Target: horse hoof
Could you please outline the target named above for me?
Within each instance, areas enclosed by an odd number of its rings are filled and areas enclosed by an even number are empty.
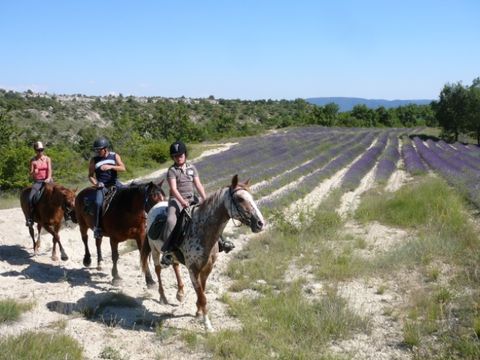
[[[114,278],[112,281],[112,285],[115,286],[120,286],[122,283],[122,279],[120,278]]]
[[[56,261],[54,262],[58,261],[58,257],[56,256],[52,256],[51,260],[52,258],[52,261]]]
[[[210,327],[206,326],[205,329],[206,332],[209,333],[213,333],[215,331],[213,327],[211,325]]]
[[[160,297],[160,298],[159,302],[164,305],[169,305],[169,303],[167,299],[165,298],[167,297]]]
[[[62,261],[66,261],[70,258],[66,255],[62,255],[61,258]]]
[[[155,282],[151,283],[147,282],[147,288],[150,289],[154,289],[156,286]]]
[[[91,263],[91,259],[88,259],[84,258],[83,263],[85,267],[90,267]]]
[[[103,263],[102,262],[98,262],[97,265],[97,270],[100,270],[98,271],[102,270],[103,266]]]
[[[183,292],[177,292],[176,299],[179,300],[177,301],[181,303],[183,302],[185,297]]]

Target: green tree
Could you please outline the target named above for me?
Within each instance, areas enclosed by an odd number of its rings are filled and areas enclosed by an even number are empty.
[[[475,78],[472,83],[468,90],[468,128],[472,135],[476,137],[478,143],[480,146],[480,78]]]
[[[439,101],[433,103],[433,107],[438,124],[442,129],[443,135],[456,141],[458,141],[459,134],[467,129],[468,121],[468,91],[460,82],[453,84],[446,84],[442,90],[439,97]]]
[[[354,119],[357,126],[372,127],[376,126],[376,122],[375,113],[372,109],[369,109],[366,105],[362,104],[358,105],[355,105],[351,111],[351,115]]]

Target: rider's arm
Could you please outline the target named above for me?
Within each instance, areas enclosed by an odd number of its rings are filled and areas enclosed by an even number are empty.
[[[118,172],[121,171],[126,171],[126,168],[119,154],[117,152],[115,155],[116,165],[111,167],[113,168],[112,169]]]
[[[51,160],[48,156],[47,158],[47,175],[46,182],[50,182],[52,179],[52,169]]]
[[[201,182],[200,178],[197,176],[195,176],[193,181],[196,188],[196,189],[200,195],[203,202],[206,198],[206,194],[202,183]]]
[[[32,179],[34,178],[35,168],[34,164],[34,160],[32,158],[30,161],[30,173],[29,173]]]
[[[177,188],[177,182],[175,178],[169,178],[168,181],[169,186],[171,195],[173,195],[179,202],[183,208],[187,207],[190,205],[189,204],[182,196],[179,192]]]
[[[88,177],[90,182],[95,186],[97,185],[97,181],[95,175],[95,163],[93,159],[91,159],[89,165],[89,170]]]

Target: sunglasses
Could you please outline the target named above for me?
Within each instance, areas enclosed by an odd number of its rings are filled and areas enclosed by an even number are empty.
[[[44,151],[43,147],[42,149],[36,149],[36,152],[40,152]]]

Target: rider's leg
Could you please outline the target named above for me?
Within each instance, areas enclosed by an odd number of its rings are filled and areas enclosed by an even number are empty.
[[[180,212],[180,205],[176,199],[170,199],[169,203],[167,215],[167,220],[164,229],[163,237],[164,243],[161,250],[163,253],[161,263],[165,265],[169,265],[173,263],[173,258],[171,253],[174,242],[173,238],[178,231],[174,231],[176,227],[177,222],[177,218]]]
[[[34,221],[34,199],[41,187],[42,183],[40,182],[36,182],[32,185],[28,200],[29,205],[29,209],[26,221],[26,226],[30,226],[33,225]]]
[[[100,220],[102,208],[102,206],[104,198],[104,188],[98,188],[96,191],[95,204],[94,217],[95,221],[95,225],[93,230],[95,239],[102,237],[102,230],[100,226]]]
[[[220,252],[225,251],[223,252],[228,253],[235,248],[235,247],[234,243],[224,238],[223,235],[220,235],[220,237],[218,241],[219,251]]]

